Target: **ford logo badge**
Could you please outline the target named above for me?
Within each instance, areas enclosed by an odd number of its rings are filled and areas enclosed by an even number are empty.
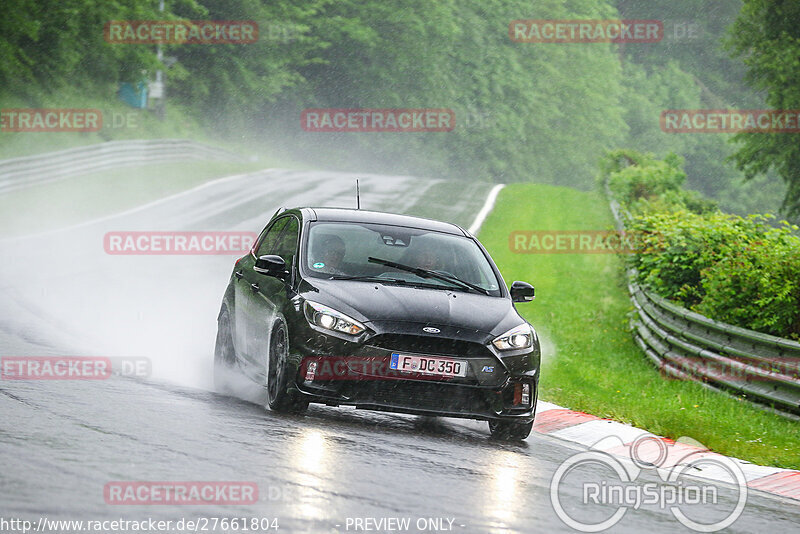
[[[436,334],[441,332],[440,329],[432,327],[424,327],[423,330],[425,332],[433,334]]]

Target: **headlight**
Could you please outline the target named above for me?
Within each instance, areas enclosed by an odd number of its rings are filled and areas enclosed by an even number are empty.
[[[364,325],[346,315],[339,312],[331,308],[312,301],[306,301],[304,308],[305,316],[310,323],[321,328],[351,335],[358,335],[366,329]]]
[[[533,333],[529,325],[523,324],[506,332],[494,340],[492,342],[497,349],[501,351],[510,350],[515,350],[527,348],[532,346]]]

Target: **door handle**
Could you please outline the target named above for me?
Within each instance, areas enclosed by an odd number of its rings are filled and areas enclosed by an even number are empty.
[[[259,290],[260,289],[258,284],[256,283],[252,283],[251,285],[250,283],[250,288],[255,292]]]
[[[234,276],[238,279],[240,279],[243,277],[243,273],[242,270],[239,270],[234,272]]]

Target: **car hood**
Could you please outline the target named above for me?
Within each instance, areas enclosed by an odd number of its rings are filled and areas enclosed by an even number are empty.
[[[523,322],[509,298],[485,296],[473,293],[356,281],[313,280],[313,284],[306,280],[300,288],[301,295],[305,298],[331,307],[364,323],[379,322],[410,323],[435,326],[447,326],[497,336]]]

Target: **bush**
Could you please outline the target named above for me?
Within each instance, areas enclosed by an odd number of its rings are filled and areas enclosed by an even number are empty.
[[[684,160],[675,154],[670,154],[663,160],[657,160],[651,155],[640,154],[633,151],[620,150],[609,153],[601,163],[601,176],[608,177],[609,188],[620,203],[632,214],[687,210],[694,213],[709,213],[717,210],[715,203],[702,197],[698,192],[682,189],[686,179],[686,175],[681,168]]]
[[[663,296],[713,319],[782,337],[800,337],[800,239],[792,232],[798,228],[784,224],[776,229],[769,225],[770,216],[753,215],[746,218],[719,213],[700,215],[685,211],[633,216],[628,222],[628,230],[639,236],[642,249],[628,258],[629,265],[637,269],[638,281]]]
[[[778,336],[800,339],[800,238],[791,235],[790,227],[784,226],[778,229],[771,229],[759,239],[729,251],[717,262],[703,272],[702,282],[705,298],[695,307],[698,312],[724,322]]]

